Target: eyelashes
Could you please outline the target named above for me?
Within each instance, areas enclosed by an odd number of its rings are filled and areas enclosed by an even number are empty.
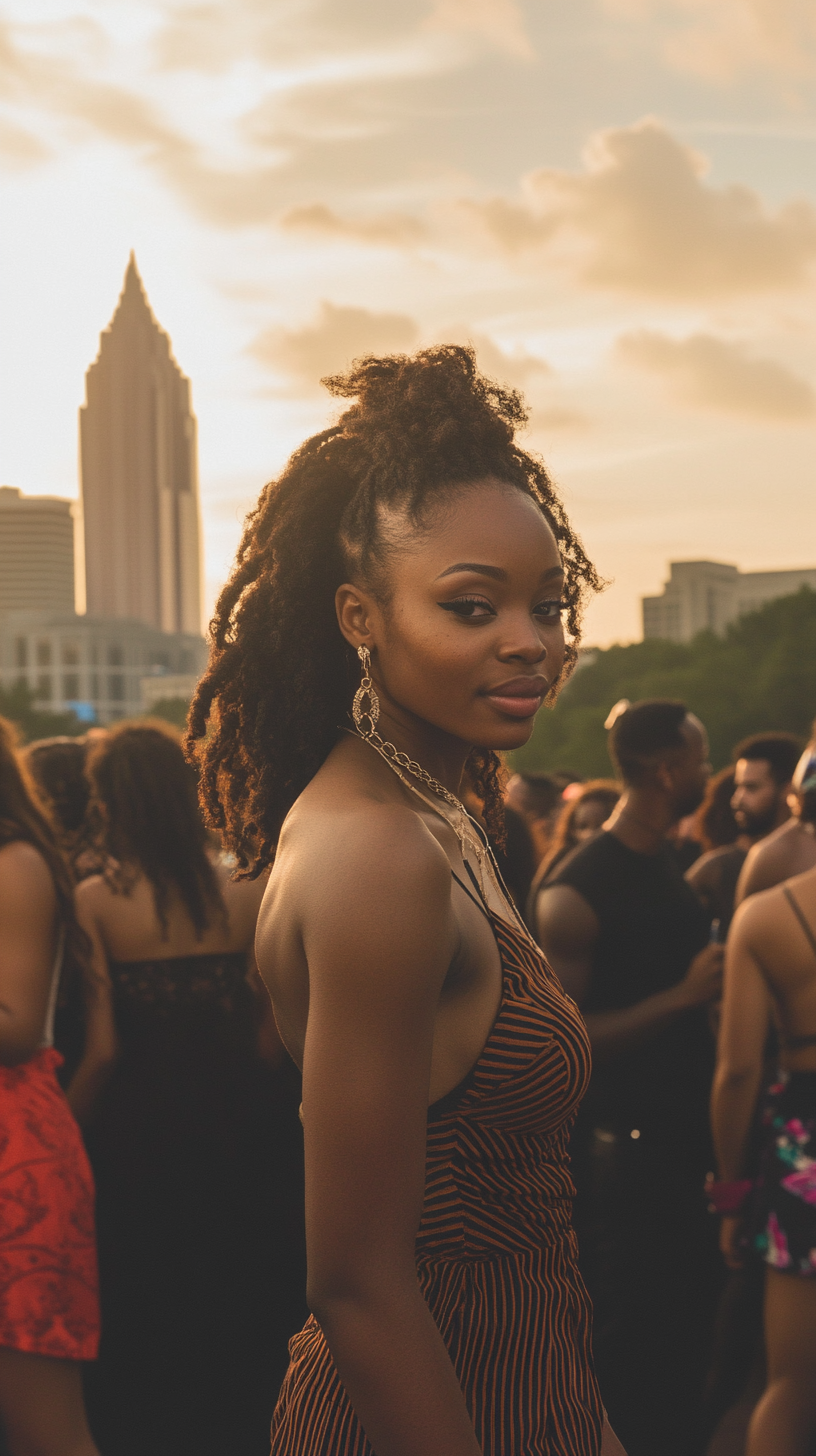
[[[485,599],[467,595],[448,602],[442,602],[438,604],[442,609],[466,619],[485,619],[498,615],[491,603]],[[568,603],[560,600],[547,600],[537,604],[533,611],[534,615],[545,617],[548,621],[553,622],[568,608]]]

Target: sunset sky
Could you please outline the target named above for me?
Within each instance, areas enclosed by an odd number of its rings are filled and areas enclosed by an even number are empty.
[[[77,495],[77,417],[87,369],[115,306],[132,248],[151,303],[191,384],[199,424],[208,608],[229,567],[245,510],[296,444],[336,412],[318,380],[363,351],[410,350],[426,342],[473,340],[485,371],[524,390],[532,410],[528,443],[545,457],[588,549],[612,585],[590,610],[586,640],[600,644],[640,637],[639,596],[659,590],[670,559],[710,557],[753,569],[816,564],[816,7],[811,0],[222,0],[0,0],[0,481],[33,493]]]

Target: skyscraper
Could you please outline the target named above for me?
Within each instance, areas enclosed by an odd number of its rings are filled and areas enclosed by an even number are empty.
[[[99,355],[86,374],[86,402],[80,412],[81,480],[85,541],[88,616],[137,620],[167,632],[201,633],[201,541],[197,472],[196,421],[191,409],[190,382],[174,361],[169,338],[154,319],[132,253],[120,298],[109,327],[101,334]]]

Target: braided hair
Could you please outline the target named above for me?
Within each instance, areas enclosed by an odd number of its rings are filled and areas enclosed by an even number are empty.
[[[388,595],[384,569],[390,548],[382,517],[389,510],[401,511],[415,529],[454,491],[492,476],[535,500],[555,535],[566,574],[564,593],[569,636],[563,678],[576,659],[584,599],[602,584],[572,529],[543,464],[516,444],[515,433],[528,419],[521,396],[480,375],[472,348],[444,344],[407,356],[366,357],[355,361],[348,373],[323,380],[332,395],[354,401],[332,427],[310,438],[294,453],[279,478],[267,485],[246,523],[234,570],[218,601],[211,627],[211,660],[191,706],[186,739],[187,753],[198,761],[204,815],[236,857],[240,870],[254,877],[272,861],[284,816],[335,745],[359,678],[359,663],[336,623],[335,593],[344,580],[362,580],[384,601]],[[467,774],[484,803],[487,827],[500,838],[503,824],[498,755],[488,749],[472,750]]]

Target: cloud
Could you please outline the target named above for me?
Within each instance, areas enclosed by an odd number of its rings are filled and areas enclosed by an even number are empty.
[[[816,415],[816,392],[807,381],[773,360],[749,357],[742,345],[700,333],[679,341],[655,332],[641,331],[622,336],[617,345],[616,354],[624,362],[662,377],[678,399],[690,404],[768,419],[810,419]]]
[[[522,389],[528,388],[530,384],[553,376],[553,371],[547,361],[523,348],[515,348],[510,354],[501,349],[492,338],[460,322],[446,327],[439,337],[438,342],[445,343],[470,344],[475,349],[479,368],[488,376],[501,384],[509,384]]]
[[[48,158],[50,154],[49,150],[36,136],[13,123],[0,118],[0,164],[8,168],[26,168],[37,164]]]
[[[651,0],[649,0],[602,0],[603,9],[617,19],[639,22],[666,17],[669,27],[662,32],[661,53],[676,69],[719,83],[728,83],[749,72],[772,72],[786,80],[798,81],[816,75],[816,9],[811,0]],[[677,18],[679,26],[670,23]]]
[[[427,235],[427,227],[417,219],[407,214],[389,213],[358,220],[345,220],[322,203],[291,208],[279,220],[280,227],[287,231],[306,231],[332,238],[375,246],[398,247],[413,247]]]
[[[526,60],[533,59],[534,52],[525,28],[522,12],[515,0],[435,0],[433,11],[425,26],[429,30],[469,33],[487,42],[489,46]]]
[[[714,187],[705,182],[706,160],[672,136],[656,119],[647,118],[634,125],[596,133],[586,151],[584,171],[577,173],[542,168],[524,179],[524,202],[514,203],[499,199],[464,204],[506,252],[558,247],[585,282],[599,286],[677,298],[713,298],[803,284],[816,257],[816,211],[806,202],[792,202],[771,214],[756,193],[743,186]]]
[[[294,330],[271,328],[259,334],[249,347],[249,352],[263,364],[303,387],[317,389],[322,376],[344,370],[354,358],[369,353],[402,352],[412,347],[417,340],[418,326],[412,318],[404,314],[376,313],[363,308],[342,306],[323,301],[315,322]]]

